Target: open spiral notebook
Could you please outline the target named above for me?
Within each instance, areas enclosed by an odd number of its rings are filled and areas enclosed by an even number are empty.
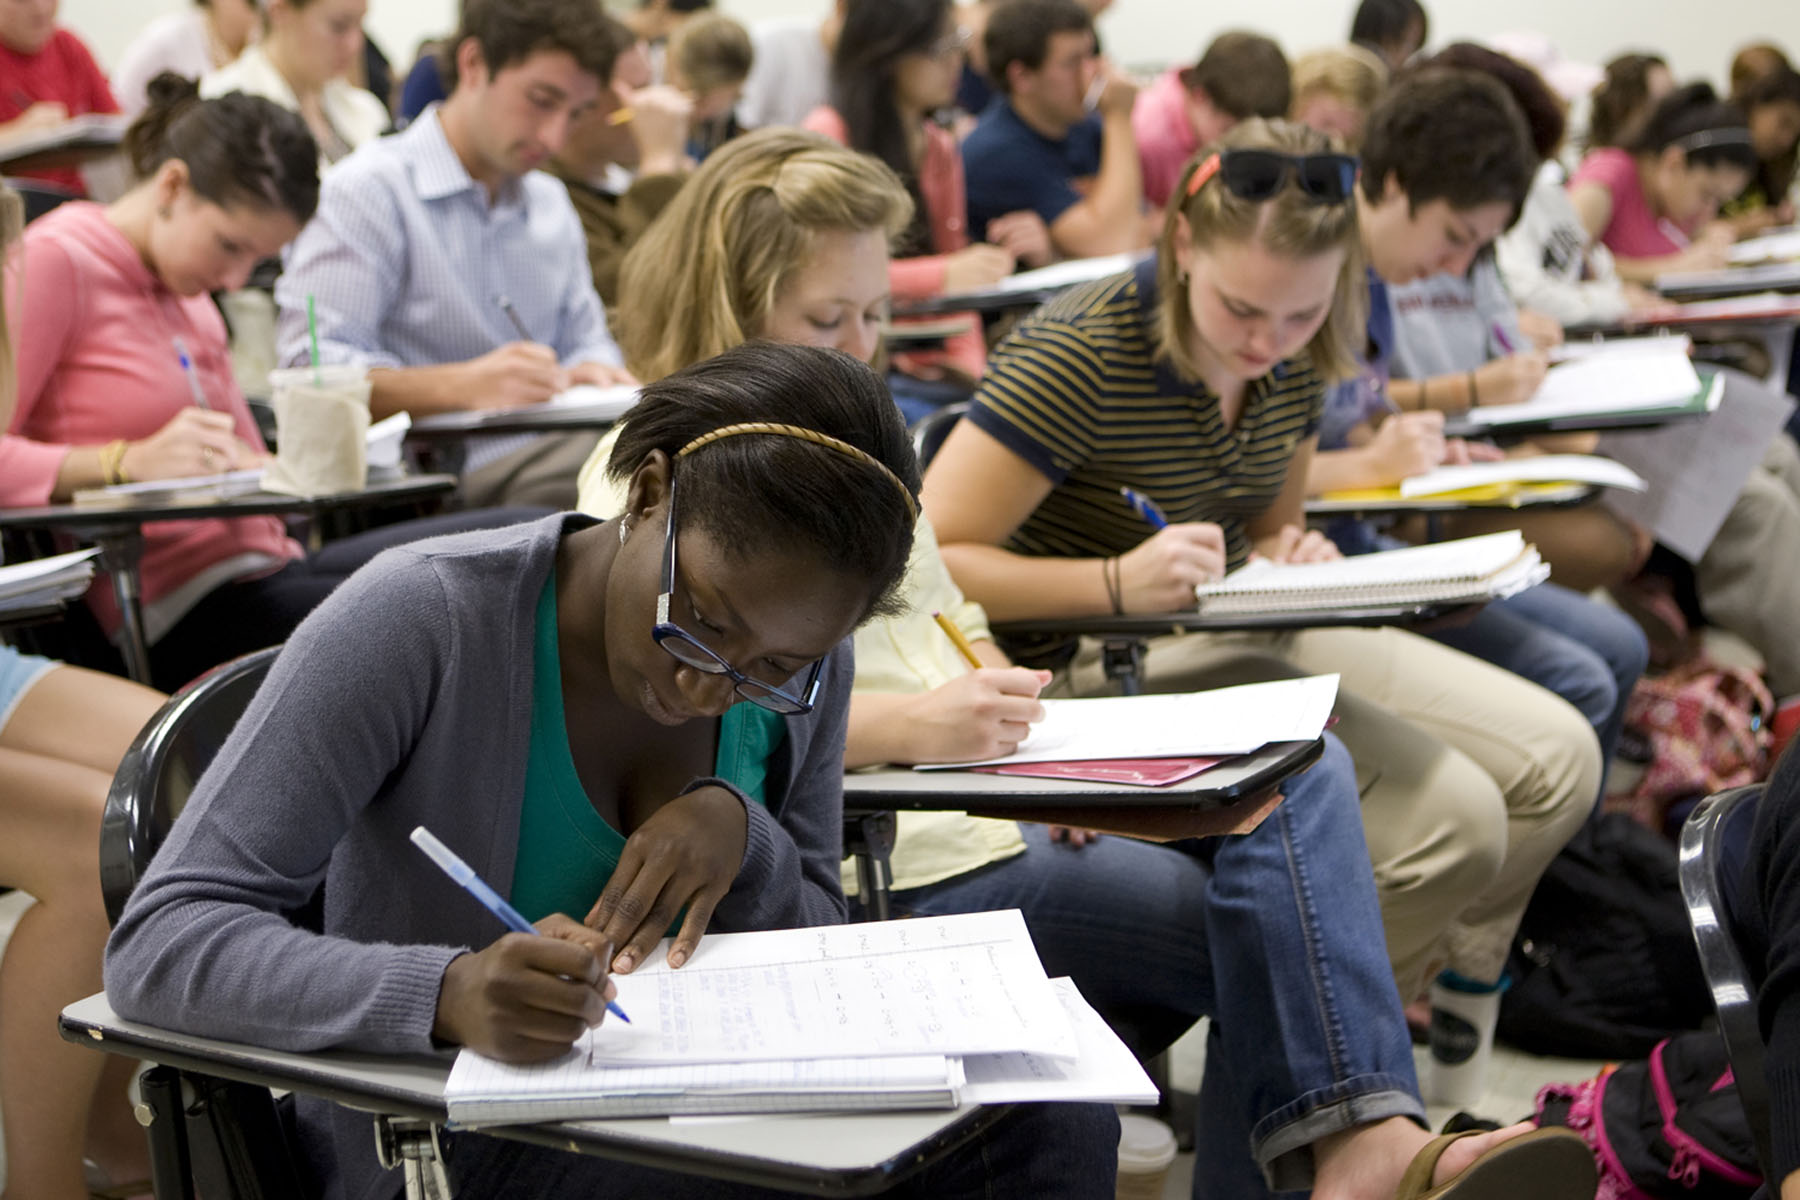
[[[1491,534],[1316,563],[1288,564],[1258,558],[1216,583],[1196,587],[1200,612],[1211,614],[1254,614],[1349,610],[1414,605],[1474,603],[1507,597],[1546,580],[1550,569],[1518,530]]]

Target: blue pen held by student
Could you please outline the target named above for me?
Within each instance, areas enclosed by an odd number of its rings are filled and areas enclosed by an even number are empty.
[[[409,837],[449,877],[468,892],[512,931],[536,935],[540,932],[490,886],[476,874],[470,866],[423,826],[416,826]],[[616,1002],[607,1001],[607,1011],[629,1024],[631,1020]]]
[[[1120,493],[1137,515],[1156,531],[1164,529],[1169,523],[1166,517],[1154,501],[1147,496],[1129,487],[1120,487]]]

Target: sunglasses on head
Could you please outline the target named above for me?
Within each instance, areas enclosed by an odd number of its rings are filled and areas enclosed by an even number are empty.
[[[1284,187],[1290,176],[1306,197],[1319,204],[1341,204],[1351,197],[1358,170],[1358,160],[1352,155],[1333,153],[1298,155],[1263,149],[1229,149],[1210,156],[1192,173],[1186,193],[1192,198],[1215,174],[1235,197],[1256,203],[1272,198]]]

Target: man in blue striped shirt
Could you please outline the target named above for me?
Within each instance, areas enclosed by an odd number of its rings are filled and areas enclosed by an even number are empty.
[[[535,170],[563,145],[571,120],[595,103],[624,44],[592,0],[469,0],[452,49],[454,82],[449,98],[397,135],[367,144],[339,164],[324,181],[318,214],[291,247],[277,290],[280,359],[288,365],[309,361],[308,300],[316,305],[319,359],[326,363],[362,363],[370,368],[372,417],[515,406],[544,401],[571,385],[629,382],[589,274],[583,231],[563,185]],[[574,472],[592,445],[591,435],[577,448],[549,438],[487,439],[470,447],[465,488],[474,502],[556,500],[556,491],[513,487],[525,462],[561,481],[573,502]]]

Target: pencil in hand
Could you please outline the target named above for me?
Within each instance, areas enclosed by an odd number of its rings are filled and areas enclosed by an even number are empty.
[[[976,655],[972,646],[966,637],[954,623],[940,611],[933,611],[933,618],[951,641],[972,670],[983,670],[983,664]]]

